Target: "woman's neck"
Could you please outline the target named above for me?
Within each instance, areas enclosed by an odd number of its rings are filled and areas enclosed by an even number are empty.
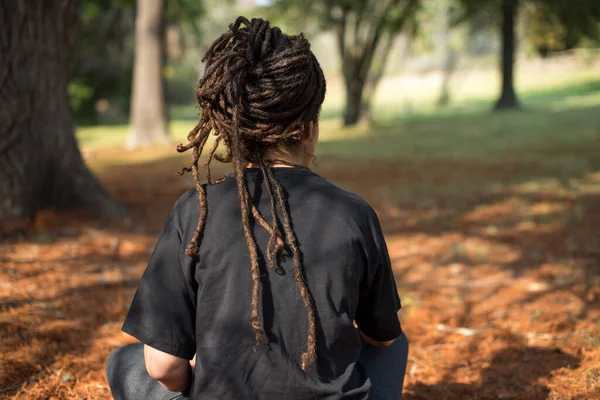
[[[299,166],[305,166],[305,160],[303,156],[299,154],[295,154],[284,150],[268,150],[265,154],[265,160],[270,161],[270,167],[276,167],[293,168]],[[249,163],[246,167],[253,168],[259,167],[259,165],[254,163]]]

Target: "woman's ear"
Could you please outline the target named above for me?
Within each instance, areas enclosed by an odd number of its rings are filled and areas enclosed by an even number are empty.
[[[314,124],[311,120],[309,123],[305,125],[304,130],[304,142],[309,142],[311,141],[314,127]]]
[[[312,121],[305,125],[304,132],[304,137],[301,143],[302,153],[303,160],[302,163],[305,167],[308,167],[312,161],[315,153],[319,136],[318,122]]]
[[[304,142],[309,143],[314,145],[318,141],[319,131],[318,126],[318,122],[312,121],[310,121],[305,127],[305,138]]]

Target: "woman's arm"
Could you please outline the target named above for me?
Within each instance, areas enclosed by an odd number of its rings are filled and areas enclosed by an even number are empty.
[[[372,338],[368,336],[360,330],[355,320],[353,323],[354,327],[358,329],[359,332],[362,337],[368,344],[372,346],[381,348],[382,347],[387,347],[391,345],[395,342],[396,338],[386,341],[379,341]]]
[[[387,347],[391,345],[395,342],[396,338],[388,341],[378,341],[371,338],[364,334],[363,332],[359,330],[360,333],[364,339],[368,344],[373,346],[376,347]]]
[[[171,355],[144,344],[144,356],[146,368],[149,375],[169,391],[178,392],[186,390],[190,384],[192,371],[189,360]]]

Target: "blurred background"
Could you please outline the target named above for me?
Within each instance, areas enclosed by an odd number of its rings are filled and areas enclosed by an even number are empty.
[[[111,351],[130,340],[119,328],[166,216],[179,194],[193,186],[191,177],[176,178],[174,174],[190,161],[174,149],[198,122],[194,90],[203,71],[202,57],[210,45],[239,15],[268,19],[289,34],[305,33],[327,77],[327,93],[320,120],[321,141],[313,170],[372,203],[384,228],[403,305],[401,316],[411,347],[404,399],[600,399],[600,30],[599,0],[282,0],[59,0],[51,2],[2,0],[0,14],[0,398],[109,399],[103,364]]]

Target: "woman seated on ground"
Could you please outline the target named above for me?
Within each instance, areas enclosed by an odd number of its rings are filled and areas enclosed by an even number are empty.
[[[400,303],[384,239],[376,214],[364,200],[331,184],[308,169],[319,139],[318,116],[326,91],[325,77],[304,35],[288,36],[265,20],[239,18],[212,46],[205,56],[206,68],[197,90],[201,119],[179,151],[193,150],[192,171],[196,187],[182,195],[169,215],[122,329],[143,342],[117,349],[107,363],[107,376],[115,399],[172,399],[182,397],[201,399],[400,399],[408,349],[398,318]],[[213,158],[232,163],[234,173],[213,183],[209,167]],[[215,137],[205,163],[207,184],[200,184],[198,160],[211,134]],[[215,154],[219,144],[226,146],[225,154]]]

